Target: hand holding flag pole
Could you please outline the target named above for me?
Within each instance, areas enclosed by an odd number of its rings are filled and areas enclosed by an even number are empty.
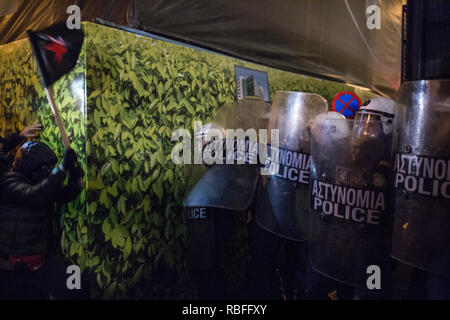
[[[80,30],[72,30],[68,29],[65,23],[59,23],[42,30],[34,32],[30,31],[27,32],[30,40],[46,95],[56,122],[60,131],[63,142],[66,148],[70,150],[70,142],[67,135],[54,98],[54,93],[51,85],[74,68],[77,62],[80,53],[84,38],[84,33]]]

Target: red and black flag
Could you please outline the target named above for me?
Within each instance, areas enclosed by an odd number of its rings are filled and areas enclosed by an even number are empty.
[[[76,64],[83,44],[84,36],[82,30],[75,29],[71,30],[67,28],[66,23],[59,23],[39,31],[27,31],[42,79],[44,87],[48,87],[65,74],[71,71]]]

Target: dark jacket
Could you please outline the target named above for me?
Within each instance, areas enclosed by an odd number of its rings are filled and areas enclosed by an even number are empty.
[[[82,190],[81,181],[78,177],[69,177],[68,186],[62,186],[66,176],[64,171],[58,169],[54,169],[49,177],[34,185],[28,178],[17,172],[10,172],[4,175],[0,181],[0,253],[4,255],[12,255],[17,256],[39,254],[47,250],[50,234],[50,223],[54,208],[55,202],[68,202],[74,200]]]

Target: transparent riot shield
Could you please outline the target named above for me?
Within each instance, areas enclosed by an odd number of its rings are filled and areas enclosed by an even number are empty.
[[[302,241],[306,239],[307,232],[309,203],[310,148],[310,129],[312,120],[318,115],[328,110],[327,101],[319,95],[306,93],[278,91],[275,95],[270,116],[269,129],[279,129],[279,147],[271,146],[268,153],[267,174],[262,176],[258,191],[257,201],[255,209],[257,223],[263,228],[280,236],[296,241]]]
[[[309,250],[311,265],[317,271],[328,277],[352,286],[365,288],[369,267],[375,266],[388,273],[389,250],[391,238],[392,198],[389,181],[390,177],[390,164],[392,157],[392,132],[386,134],[381,130],[383,123],[374,117],[367,122],[367,118],[357,116],[355,120],[347,120],[337,117],[331,117],[329,114],[318,115],[312,127],[310,195],[309,240]]]
[[[400,261],[426,271],[435,273],[443,276],[450,277],[450,125],[450,80],[433,80],[427,81],[408,82],[403,85],[400,91],[398,100],[399,108],[398,150],[395,159],[394,185],[395,189],[395,205],[392,250],[392,257]]]
[[[214,265],[216,256],[215,214],[228,214],[234,211],[246,211],[253,201],[261,166],[258,162],[258,130],[267,128],[270,105],[259,100],[245,99],[222,107],[218,112],[212,123],[202,127],[207,131],[195,135],[200,141],[194,141],[200,149],[202,157],[200,163],[187,165],[187,189],[183,204],[188,215],[187,231],[188,239],[188,254],[187,263],[190,268],[206,269]]]
[[[214,216],[213,209],[205,207],[192,207],[188,208],[185,208],[187,217],[187,240],[188,242],[186,260],[187,266],[191,268],[203,270],[214,266],[216,259]]]
[[[189,184],[183,204],[186,207],[210,207],[238,211],[249,209],[254,196],[261,166],[258,158],[260,129],[267,129],[270,105],[256,99],[245,99],[222,107],[217,113],[212,123],[215,128],[222,128],[222,130],[217,130],[207,138],[202,151],[202,164],[193,164],[194,169],[190,170],[194,175],[188,178],[197,182],[194,184]]]

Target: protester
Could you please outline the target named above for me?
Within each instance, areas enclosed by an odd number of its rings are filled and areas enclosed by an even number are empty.
[[[78,294],[75,290],[70,292],[66,285],[67,278],[66,269],[63,265],[48,249],[51,230],[51,219],[54,214],[54,203],[59,202],[69,202],[75,200],[82,190],[82,178],[84,173],[78,162],[76,153],[70,149],[65,152],[64,158],[60,165],[56,167],[57,159],[56,155],[45,143],[34,141],[27,141],[17,152],[11,170],[0,179],[0,298],[7,299],[52,298],[59,299],[67,299],[76,298]],[[63,184],[68,173],[68,182],[66,186]]]

